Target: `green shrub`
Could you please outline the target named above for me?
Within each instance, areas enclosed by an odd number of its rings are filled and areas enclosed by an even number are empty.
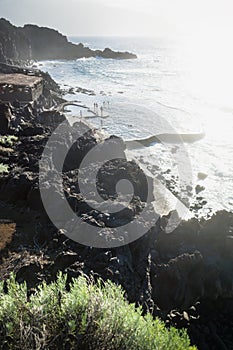
[[[18,137],[13,135],[9,135],[1,136],[0,134],[0,144],[6,147],[12,147],[14,143],[18,140]]]
[[[149,314],[143,317],[141,308],[136,308],[134,304],[129,304],[125,299],[122,289],[111,282],[105,282],[99,281],[95,284],[83,276],[73,280],[67,292],[66,276],[59,274],[57,280],[50,284],[42,283],[32,295],[28,297],[26,284],[18,284],[13,276],[7,281],[7,288],[4,289],[4,283],[0,282],[0,343],[1,349],[22,349],[27,350],[38,349],[69,349],[86,350],[90,349],[97,350],[170,350],[197,349],[191,346],[186,331],[179,331],[174,328],[167,329],[162,321],[155,319]]]
[[[0,163],[0,173],[7,172],[8,172],[8,166],[4,164]]]

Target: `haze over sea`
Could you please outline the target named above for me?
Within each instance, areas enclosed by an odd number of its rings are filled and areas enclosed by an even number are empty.
[[[233,184],[232,180],[233,158],[233,108],[232,89],[233,73],[231,61],[229,57],[224,56],[224,47],[213,45],[204,41],[202,45],[187,41],[175,43],[160,39],[96,37],[73,37],[69,40],[77,43],[81,42],[93,49],[103,49],[108,46],[114,50],[135,52],[139,58],[135,60],[118,60],[93,58],[74,61],[50,61],[42,62],[41,69],[48,71],[55,80],[65,88],[70,87],[80,87],[95,91],[96,95],[91,96],[80,93],[65,96],[70,100],[78,100],[93,109],[94,101],[100,105],[105,102],[105,112],[110,116],[102,122],[108,133],[118,135],[127,140],[142,138],[148,136],[168,132],[189,133],[195,133],[203,130],[206,134],[203,140],[185,145],[192,168],[193,185],[199,184],[206,189],[199,194],[208,202],[203,206],[205,213],[211,208],[215,211],[222,209],[233,210]],[[172,168],[172,174],[177,175],[177,170],[170,152],[175,146],[168,147],[156,144],[150,147],[135,151],[138,157],[143,156],[144,161],[150,166],[156,165],[165,171]],[[198,172],[208,174],[207,178],[203,180],[198,180]],[[91,119],[91,123],[100,126],[99,118]],[[74,108],[71,113],[79,115],[79,111]],[[109,109],[106,107],[109,100]]]

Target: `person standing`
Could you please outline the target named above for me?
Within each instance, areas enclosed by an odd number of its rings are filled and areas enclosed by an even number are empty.
[[[101,106],[100,109],[101,115],[101,119],[103,116],[103,106]]]

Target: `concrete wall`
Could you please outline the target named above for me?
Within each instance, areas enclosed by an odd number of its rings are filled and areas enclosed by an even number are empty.
[[[37,100],[42,94],[43,90],[43,83],[41,82],[36,85],[32,87],[21,86],[13,85],[8,86],[6,85],[0,85],[0,99],[4,102],[14,102],[12,101],[17,100],[20,102],[29,102]]]

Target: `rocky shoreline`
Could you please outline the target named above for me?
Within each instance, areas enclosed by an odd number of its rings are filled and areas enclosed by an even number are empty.
[[[33,60],[75,60],[82,58],[99,57],[107,59],[136,59],[137,57],[135,54],[127,52],[116,52],[106,47],[104,50],[92,50],[81,43],[77,45],[69,42],[66,36],[53,29],[28,24],[23,27],[17,27],[13,25],[5,19],[1,17],[0,22],[0,62],[15,64]]]
[[[232,269],[233,257],[232,253],[233,245],[233,214],[225,211],[218,212],[207,220],[194,218],[181,224],[172,234],[166,234],[165,227],[169,216],[160,217],[156,224],[142,237],[134,242],[122,247],[107,249],[92,248],[74,242],[52,224],[46,215],[41,201],[38,182],[39,160],[50,135],[60,123],[65,123],[63,137],[57,140],[53,147],[60,148],[61,152],[68,148],[67,141],[75,131],[83,128],[85,123],[79,119],[70,130],[66,118],[62,113],[51,110],[53,106],[64,102],[59,87],[48,75],[37,70],[1,65],[0,70],[3,74],[9,72],[40,75],[44,78],[44,93],[36,103],[24,105],[4,103],[0,104],[0,129],[4,126],[4,132],[8,139],[0,137],[0,163],[8,167],[8,172],[0,172],[0,235],[1,239],[0,262],[0,278],[5,281],[13,271],[19,282],[27,281],[31,294],[41,281],[49,282],[55,279],[59,270],[67,273],[69,281],[83,273],[94,278],[110,279],[124,288],[128,300],[141,305],[147,310],[166,321],[167,325],[187,328],[192,342],[200,349],[233,349],[233,273]],[[123,140],[104,134],[90,126],[89,132],[84,134],[70,150],[63,169],[63,180],[64,192],[68,202],[78,216],[92,225],[103,227],[107,236],[115,225],[123,224],[140,214],[145,204],[143,174],[134,162],[120,164],[115,160],[103,168],[98,184],[99,190],[103,196],[114,198],[115,189],[112,185],[113,178],[117,181],[127,176],[135,185],[136,193],[127,210],[113,217],[90,208],[81,194],[78,185],[78,168],[83,158],[95,145],[100,144],[107,139],[114,144],[117,140],[123,157],[126,146]],[[91,164],[86,168],[87,172],[91,171]],[[141,225],[148,225],[142,221]]]

